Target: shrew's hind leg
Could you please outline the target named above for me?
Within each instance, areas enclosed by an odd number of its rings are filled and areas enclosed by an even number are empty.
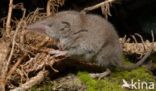
[[[111,71],[108,67],[106,70],[107,71],[105,71],[101,73],[90,73],[90,75],[92,78],[96,78],[101,79],[107,76],[111,73]]]

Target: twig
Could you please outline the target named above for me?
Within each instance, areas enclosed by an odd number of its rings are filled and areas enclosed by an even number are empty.
[[[13,55],[15,45],[15,41],[17,33],[21,26],[23,19],[23,18],[25,15],[25,10],[23,16],[21,20],[17,25],[17,29],[16,27],[15,33],[13,37],[12,47],[11,50],[8,60],[6,67],[8,68],[9,65],[12,57]],[[8,69],[7,68],[5,72],[7,72]]]
[[[11,51],[9,57],[8,58],[8,62],[7,60],[5,71],[4,69],[5,74],[3,74],[7,77],[6,75],[8,71],[9,67],[9,65],[11,61],[14,51],[15,44],[16,42],[15,43],[17,33],[19,30],[22,24],[23,19],[25,15],[26,11],[27,10],[23,9],[23,15],[20,21],[17,25],[17,27],[14,34],[13,38]],[[7,78],[6,77],[5,82],[7,82]]]
[[[6,60],[10,52],[10,42],[8,43],[2,39],[0,41],[0,91],[5,91],[5,76],[6,78],[5,74],[4,69],[5,71],[5,64],[7,63]]]
[[[154,49],[154,44],[155,38],[154,40],[154,35],[153,31],[151,31],[152,41],[152,45],[151,43],[152,52]]]
[[[28,54],[26,53],[19,59],[18,60],[8,73],[7,77],[6,78],[6,79],[10,79],[10,77],[14,72],[19,64],[20,64],[23,59],[27,57]]]
[[[38,8],[33,12],[30,13],[30,15],[29,13],[25,19],[27,22],[27,24],[33,23],[36,19],[36,15],[38,15],[40,10],[43,10],[43,8]]]
[[[133,35],[131,35],[131,36],[137,45],[137,42],[138,44],[136,37]]]
[[[13,8],[13,0],[10,0],[9,4],[9,8],[7,17],[6,26],[6,34],[9,35],[10,33],[11,24],[10,26],[11,17]]]
[[[114,2],[116,0],[107,0],[105,1],[104,1],[96,5],[89,7],[83,9],[82,11],[86,11],[85,12],[93,10],[98,8],[106,4]]]
[[[111,15],[110,11],[111,3],[108,3],[102,6],[101,7],[102,14],[104,15],[107,20],[109,15],[110,17]]]
[[[47,3],[46,11],[47,15],[48,16],[53,14],[57,11],[58,7],[62,6],[64,4],[64,0],[48,0]]]
[[[36,76],[30,79],[30,80],[23,84],[21,86],[11,90],[9,91],[25,91],[35,85],[39,83],[48,75],[48,71],[40,71]]]
[[[47,3],[46,11],[47,15],[47,16],[51,15],[51,9],[50,8],[51,4],[51,0],[48,0]]]
[[[144,51],[146,46],[142,36],[140,34],[136,33],[134,34],[139,37],[140,37],[141,41],[143,44],[143,45]]]

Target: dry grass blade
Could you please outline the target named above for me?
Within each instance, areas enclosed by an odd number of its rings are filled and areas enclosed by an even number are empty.
[[[84,13],[89,11],[94,10],[100,7],[101,7],[102,12],[105,16],[107,19],[108,15],[111,15],[110,10],[111,3],[115,2],[117,0],[106,0],[102,2],[93,6],[88,7],[83,9],[81,12],[85,12]]]
[[[18,59],[18,60],[11,69],[8,73],[7,77],[5,78],[7,79],[11,79],[11,76],[15,71],[17,67],[18,65],[19,67],[19,65],[23,59],[27,57],[28,54],[26,52],[22,57]]]
[[[145,51],[145,46],[146,46],[143,38],[140,34],[136,33],[134,34],[139,37],[140,37],[141,41],[143,44],[143,48]]]
[[[23,13],[23,16],[20,22],[17,24],[17,27],[15,31],[14,36],[13,36],[13,40],[12,40],[12,48],[11,48],[11,51],[7,61],[6,65],[5,65],[4,76],[7,77],[7,73],[9,68],[10,63],[14,52],[14,47],[15,47],[15,39],[16,39],[16,35],[17,35],[17,33],[19,30],[21,26],[23,19],[25,17],[25,13],[27,11],[23,10],[24,13]],[[5,82],[7,82],[7,78],[5,78]],[[5,84],[6,84],[6,83]]]
[[[11,17],[13,8],[13,0],[10,0],[9,4],[9,8],[7,17],[6,26],[6,34],[9,35],[10,33],[11,24],[10,26],[11,21]]]
[[[103,15],[104,15],[107,20],[109,15],[110,17],[111,15],[110,11],[111,3],[106,3],[105,5],[101,6],[101,10]]]
[[[2,39],[0,39],[0,50],[1,48],[0,53],[0,91],[5,91],[5,77],[6,77],[5,72],[6,66],[5,68],[6,63],[7,65],[6,60],[8,56],[10,51],[10,47],[8,46],[11,45]]]
[[[40,10],[43,10],[43,8],[37,8],[35,11],[28,14],[26,18],[25,16],[25,20],[27,24],[30,24],[36,21],[37,20],[41,20],[41,19],[46,17],[46,14],[44,13],[40,13]]]
[[[57,13],[57,8],[60,6],[64,5],[64,0],[48,0],[47,3],[46,12],[48,17],[49,16],[55,14],[56,11]]]
[[[152,45],[151,43],[152,50],[156,50],[156,48],[154,48],[155,42],[154,44],[155,38],[154,40],[154,35],[153,31],[151,31],[152,41]]]

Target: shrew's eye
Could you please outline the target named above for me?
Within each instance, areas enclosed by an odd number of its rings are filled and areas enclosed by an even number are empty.
[[[61,23],[61,27],[63,27],[59,30],[62,31],[66,31],[70,30],[70,23],[65,21],[62,21]]]
[[[52,24],[46,24],[50,27],[52,27],[54,25]]]
[[[61,27],[60,31],[64,31],[66,29],[62,28]]]
[[[60,23],[64,24],[65,27],[70,27],[71,26],[69,22],[63,21]]]

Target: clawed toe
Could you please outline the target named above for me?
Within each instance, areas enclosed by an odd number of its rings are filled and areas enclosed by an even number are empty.
[[[90,75],[92,78],[96,78],[100,79],[105,77],[109,75],[111,72],[110,68],[109,70],[108,68],[107,70],[101,73],[90,73]]]
[[[54,57],[67,56],[68,52],[66,51],[55,50],[51,51],[48,53],[54,55]]]

